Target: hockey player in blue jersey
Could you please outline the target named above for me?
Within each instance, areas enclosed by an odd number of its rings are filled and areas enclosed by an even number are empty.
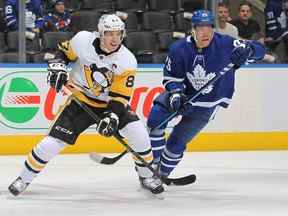
[[[280,42],[282,38],[286,37],[287,39],[288,37],[288,32],[287,25],[288,25],[287,21],[288,5],[288,1],[286,0],[267,0],[266,7],[264,13],[265,11],[266,38],[266,42],[269,43],[275,43],[275,41]]]
[[[227,108],[231,100],[234,90],[234,82],[235,70],[245,63],[248,60],[259,60],[263,58],[265,52],[264,48],[260,43],[252,41],[243,41],[235,39],[227,35],[220,35],[214,31],[214,17],[211,12],[203,10],[198,10],[193,13],[192,22],[192,34],[186,38],[178,40],[171,45],[169,53],[164,66],[164,75],[163,84],[166,91],[158,96],[154,101],[147,123],[150,130],[150,136],[154,159],[154,163],[163,177],[168,176],[181,160],[187,144],[190,141],[201,131],[210,120],[214,118],[216,112],[219,107]],[[190,98],[198,92],[201,88],[221,71],[221,70],[230,63],[236,65],[212,85],[208,85],[202,93],[190,103],[184,103]],[[175,125],[166,142],[165,136],[166,120],[171,114],[177,112],[182,116],[181,121]]]
[[[38,33],[43,24],[42,11],[42,0],[25,0],[26,4],[25,21],[27,30],[33,32]],[[19,5],[18,0],[5,0],[5,17],[6,25],[9,31],[17,31],[18,29],[18,11]]]

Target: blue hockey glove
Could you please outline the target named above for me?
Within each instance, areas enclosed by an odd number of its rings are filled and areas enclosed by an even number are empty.
[[[176,90],[169,92],[170,96],[169,97],[169,106],[170,110],[174,112],[179,111],[179,110],[181,107],[183,102],[182,99],[181,92],[180,92]]]
[[[119,119],[117,115],[115,113],[111,112],[107,112],[104,114],[105,116],[98,124],[96,128],[96,129],[98,132],[100,134],[104,136],[109,137],[115,134],[118,129]]]
[[[231,57],[231,62],[237,67],[239,67],[244,64],[247,60],[247,59],[253,55],[253,48],[247,43],[245,43],[245,47],[243,46],[236,47],[232,52]]]

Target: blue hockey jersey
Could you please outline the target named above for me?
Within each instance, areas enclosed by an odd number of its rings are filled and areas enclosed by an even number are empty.
[[[265,11],[266,38],[271,40],[275,40],[281,36],[285,31],[287,31],[287,16],[283,7],[283,0],[267,0],[266,7],[264,13]]]
[[[5,3],[5,19],[7,27],[9,31],[14,31],[18,30],[18,8],[19,8],[18,4],[18,0],[6,0]],[[43,14],[42,9],[43,11],[42,4],[42,0],[31,0],[27,3],[26,4],[26,11],[29,11],[33,13],[31,14],[34,14],[36,18],[35,25],[36,28],[41,28],[41,27],[43,24],[43,17],[42,19]]]
[[[169,53],[164,66],[164,76],[163,83],[167,91],[171,91],[177,89],[181,89],[189,98],[197,92],[208,82],[214,77],[226,66],[231,62],[230,57],[234,48],[241,45],[244,41],[235,39],[227,35],[222,35],[214,32],[214,36],[209,46],[202,49],[197,48],[194,40],[190,35],[186,38],[178,40],[171,45]],[[223,107],[227,107],[231,100],[234,90],[235,69],[231,69],[212,86],[208,86],[192,103],[193,106],[211,108],[219,105]],[[265,53],[265,49],[260,43],[252,41],[245,41],[245,43],[250,43],[254,50],[254,54],[251,59],[259,60],[263,58]]]

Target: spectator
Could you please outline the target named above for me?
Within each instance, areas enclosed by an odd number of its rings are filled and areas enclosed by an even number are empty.
[[[283,0],[267,0],[266,6],[265,9],[265,21],[266,29],[265,27],[266,33],[265,43],[268,48],[269,51],[275,53],[279,56],[280,61],[284,62],[288,62],[287,53],[288,55],[288,37],[287,18],[288,8],[287,1]]]
[[[71,16],[70,12],[65,11],[65,4],[64,0],[55,0],[54,3],[54,11],[51,13],[44,17],[44,23],[43,30],[46,31],[67,31],[70,25],[71,21]]]
[[[233,25],[228,22],[230,20],[228,20],[230,16],[229,15],[229,9],[226,4],[222,3],[219,3],[218,6],[218,27],[216,31],[222,34],[226,34],[232,36],[230,37],[238,38],[239,36],[237,27]]]
[[[26,1],[25,22],[27,31],[34,33],[39,33],[39,28],[43,25],[42,10],[42,0],[26,0]],[[8,31],[17,31],[18,29],[18,9],[19,7],[18,0],[5,0],[5,18],[6,24]]]
[[[266,6],[265,9],[265,15],[266,33],[266,37],[265,41],[268,42],[275,42],[275,41],[279,42],[288,34],[287,23],[287,17],[286,15],[288,8],[286,8],[286,5],[284,5],[282,0],[267,0]]]
[[[238,12],[238,17],[237,19],[233,19],[231,23],[232,24],[237,27],[239,34],[239,36],[243,39],[251,40],[251,39],[260,41],[260,42],[264,43],[263,33],[262,35],[259,23],[251,18],[252,16],[252,6],[249,2],[244,2],[240,4]]]

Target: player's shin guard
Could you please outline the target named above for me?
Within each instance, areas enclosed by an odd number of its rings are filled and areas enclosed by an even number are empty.
[[[16,196],[17,195],[24,191],[26,188],[32,181],[37,175],[37,174],[41,172],[48,162],[62,150],[66,145],[65,143],[61,141],[50,136],[46,136],[41,142],[36,145],[28,155],[28,156],[24,163],[24,166],[20,174],[20,175],[8,188],[11,193]]]
[[[146,129],[140,120],[136,121],[134,121],[127,124],[124,128],[119,131],[121,135],[127,138],[128,142],[132,149],[138,153],[147,163],[152,163],[153,159],[149,137],[148,133]],[[154,174],[141,163],[136,157],[133,157],[134,160],[136,164],[139,175],[139,176],[144,177],[150,177]]]
[[[166,149],[162,152],[161,159],[159,166],[159,171],[160,175],[165,176],[167,177],[173,170],[181,160],[183,156],[183,154],[175,154]]]

